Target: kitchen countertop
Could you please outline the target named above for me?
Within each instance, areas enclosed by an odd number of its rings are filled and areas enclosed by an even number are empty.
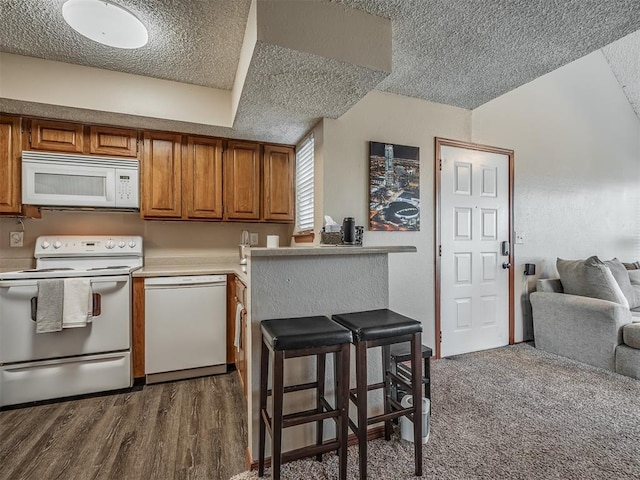
[[[408,253],[417,252],[416,246],[355,246],[333,245],[327,245],[325,246],[303,247],[258,248],[250,248],[247,254],[252,257],[268,257],[291,256],[314,256],[337,255],[364,255],[394,253]]]
[[[240,265],[237,259],[232,261],[228,259],[214,259],[208,258],[198,259],[198,264],[187,258],[183,259],[177,258],[170,259],[145,259],[145,265],[141,268],[133,272],[132,276],[145,278],[150,277],[172,276],[195,275],[220,274],[234,274],[246,284],[248,280],[246,265]]]

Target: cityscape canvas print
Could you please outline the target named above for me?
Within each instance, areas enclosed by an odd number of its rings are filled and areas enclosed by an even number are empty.
[[[370,174],[369,203],[370,207],[369,222],[369,229],[376,231],[420,231],[419,158],[419,147],[414,147],[376,142],[370,141]]]

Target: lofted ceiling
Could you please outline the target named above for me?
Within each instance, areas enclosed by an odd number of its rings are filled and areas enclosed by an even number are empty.
[[[624,40],[603,50],[636,112],[640,111],[638,71],[640,36],[640,0],[311,0],[269,0],[285,6],[303,2],[323,3],[327,9],[339,9],[347,16],[354,10],[391,20],[391,69],[367,68],[343,60],[257,41],[232,127],[191,124],[112,113],[82,112],[81,108],[46,105],[3,98],[0,84],[0,111],[85,120],[89,114],[98,121],[260,140],[294,143],[321,117],[339,117],[372,89],[472,109],[538,77],[626,36]],[[21,55],[162,79],[228,91],[233,89],[252,1],[246,0],[115,0],[138,16],[149,29],[149,44],[137,50],[118,50],[90,41],[69,28],[60,15],[64,0],[0,0],[0,51]]]

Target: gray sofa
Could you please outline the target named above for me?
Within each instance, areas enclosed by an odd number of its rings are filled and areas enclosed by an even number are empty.
[[[631,301],[613,301],[566,293],[561,279],[542,279],[537,281],[537,291],[532,293],[530,297],[533,315],[534,339],[537,348],[640,380],[640,299],[640,269],[638,273],[628,274],[632,279],[631,290],[627,289],[625,293]],[[563,272],[559,265],[559,269],[562,278]]]

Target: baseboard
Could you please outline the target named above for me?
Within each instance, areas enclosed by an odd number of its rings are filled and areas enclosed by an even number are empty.
[[[367,431],[367,441],[371,441],[371,440],[384,437],[384,426],[380,426],[372,428]],[[245,454],[248,470],[258,470],[258,460],[251,462],[251,455],[248,448],[245,450]],[[355,434],[351,433],[348,437],[347,443],[349,447],[358,444],[358,440]],[[265,468],[270,467],[271,463],[271,458],[266,456],[265,461]]]

